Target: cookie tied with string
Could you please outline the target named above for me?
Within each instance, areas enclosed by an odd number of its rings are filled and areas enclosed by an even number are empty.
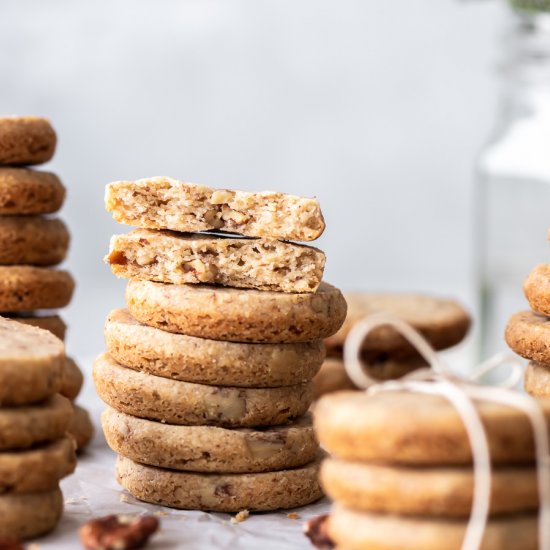
[[[547,548],[550,543],[550,503],[549,436],[550,399],[537,400],[513,390],[519,381],[522,368],[513,357],[498,356],[483,363],[466,379],[460,379],[450,371],[427,341],[409,325],[396,318],[380,315],[362,319],[350,332],[344,348],[345,367],[350,378],[358,387],[369,388],[364,392],[342,392],[323,397],[315,408],[315,425],[320,444],[334,456],[323,463],[320,476],[322,487],[335,504],[326,524],[326,535],[339,548],[383,548],[387,550],[477,549],[494,550]],[[392,328],[407,340],[430,366],[396,381],[374,384],[360,361],[365,336],[383,326]],[[478,382],[484,375],[503,364],[510,364],[512,368],[500,387],[483,386]]]

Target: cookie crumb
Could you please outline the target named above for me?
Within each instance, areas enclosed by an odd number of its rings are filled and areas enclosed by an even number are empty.
[[[237,516],[232,517],[230,521],[232,524],[236,524],[240,523],[244,521],[250,516],[250,512],[247,510],[242,510],[235,515]]]
[[[132,501],[126,494],[122,493],[119,498],[119,501],[123,503],[128,503],[128,504],[132,503]]]
[[[167,516],[168,514],[167,512],[163,511],[157,511],[152,514],[155,516],[160,517]]]
[[[40,546],[38,544],[34,543],[32,544],[30,544],[27,548],[27,550],[40,550]]]
[[[295,520],[300,519],[300,517],[298,513],[292,512],[293,513],[288,513],[287,516],[288,519]]]
[[[78,502],[78,500],[74,498],[70,498],[65,500],[65,505],[77,504]]]

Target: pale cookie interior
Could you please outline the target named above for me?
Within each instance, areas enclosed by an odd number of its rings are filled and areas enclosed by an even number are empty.
[[[238,239],[197,235],[184,235],[168,231],[136,230],[126,235],[118,235],[111,238],[110,252],[106,259],[115,274],[127,278],[140,278],[160,282],[179,284],[192,283],[206,283],[237,287],[288,292],[315,292],[321,283],[325,262],[325,255],[319,249],[272,240]]]
[[[216,190],[206,186],[182,182],[165,176],[135,181],[122,181],[107,185],[105,201],[107,211],[112,212],[115,219],[119,222],[146,228],[167,229],[188,232],[210,230],[218,230],[253,236],[309,241],[318,238],[324,230],[325,224],[317,200],[269,191],[258,193],[224,190]]]

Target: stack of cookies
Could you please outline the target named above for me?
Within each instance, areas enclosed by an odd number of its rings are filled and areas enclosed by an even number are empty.
[[[49,332],[35,327],[25,325],[0,317],[0,539],[27,539],[46,533],[55,527],[62,513],[63,500],[59,485],[61,478],[73,472],[76,464],[74,439],[66,434],[72,415],[72,408],[69,401],[58,393],[63,386],[64,368],[64,344]]]
[[[320,442],[335,457],[325,460],[321,470],[321,484],[335,504],[323,530],[338,548],[360,549],[381,548],[388,550],[461,550],[468,518],[471,512],[474,485],[471,447],[462,419],[445,397],[394,391],[369,395],[364,392],[342,392],[322,397],[316,408],[315,426]],[[538,549],[537,532],[538,494],[533,435],[529,420],[522,412],[507,406],[476,401],[476,407],[486,430],[493,468],[491,482],[490,515],[482,546],[483,550],[534,550]],[[548,421],[550,417],[550,401],[543,400],[541,405]]]
[[[56,313],[41,313],[40,310],[50,310],[67,306],[73,294],[74,282],[69,272],[53,268],[65,259],[68,249],[70,236],[67,227],[61,219],[49,216],[59,211],[65,199],[65,188],[57,176],[49,172],[32,170],[27,166],[45,163],[53,157],[57,140],[55,132],[47,119],[36,117],[0,117],[0,314],[48,330],[59,338],[64,340],[66,325]],[[81,371],[72,359],[66,358],[66,379],[61,393],[73,400],[79,393],[83,378]],[[71,429],[81,447],[90,439],[92,427],[87,412],[77,405]]]
[[[354,385],[347,375],[343,363],[343,348],[345,340],[353,326],[362,319],[373,314],[384,313],[401,319],[421,333],[436,350],[444,350],[461,342],[467,333],[470,325],[469,315],[460,304],[452,300],[417,294],[354,293],[345,295],[349,310],[346,321],[338,332],[325,340],[327,351],[327,358],[314,380],[316,397],[338,390],[354,389]],[[373,331],[365,340],[362,347],[364,367],[367,373],[372,379],[382,381],[399,378],[417,369],[426,365],[422,357],[408,344],[406,340],[390,327],[380,327]]]
[[[525,295],[531,308],[531,311],[522,311],[512,316],[508,323],[505,335],[508,345],[519,355],[530,360],[525,373],[525,390],[533,396],[544,397],[550,397],[550,264],[542,264],[534,268],[526,280],[524,286]]]
[[[347,305],[339,290],[322,281],[325,257],[320,250],[286,241],[311,241],[320,235],[325,228],[318,201],[273,192],[255,193],[213,189],[164,177],[128,182],[108,184],[105,204],[117,221],[141,227],[127,234],[113,237],[107,259],[116,275],[131,279],[126,290],[127,310],[112,311],[105,326],[107,353],[95,360],[94,379],[99,395],[109,406],[101,418],[107,441],[118,455],[117,480],[133,495],[142,500],[178,508],[230,512],[250,510],[262,511],[306,505],[322,496],[318,482],[319,452],[308,411],[313,398],[312,379],[325,358],[323,339],[336,332],[344,321]],[[186,232],[211,231],[239,233],[245,237]]]

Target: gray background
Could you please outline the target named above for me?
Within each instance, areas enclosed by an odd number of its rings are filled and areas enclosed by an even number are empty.
[[[111,233],[129,230],[112,222],[102,203],[104,185],[111,180],[166,175],[207,184],[252,190],[273,189],[320,198],[328,228],[318,244],[328,253],[326,279],[346,289],[383,289],[420,290],[458,296],[472,306],[471,257],[472,168],[475,154],[489,134],[496,114],[498,42],[505,11],[499,2],[333,0],[172,0],[62,1],[21,0],[0,2],[0,108],[2,114],[38,114],[50,117],[59,135],[58,153],[48,168],[60,174],[70,192],[62,214],[72,227],[73,241],[68,265],[78,280],[77,296],[65,315],[72,327],[68,350],[88,356],[102,349],[102,322],[109,309],[123,303],[124,282],[116,280],[102,262]]]

